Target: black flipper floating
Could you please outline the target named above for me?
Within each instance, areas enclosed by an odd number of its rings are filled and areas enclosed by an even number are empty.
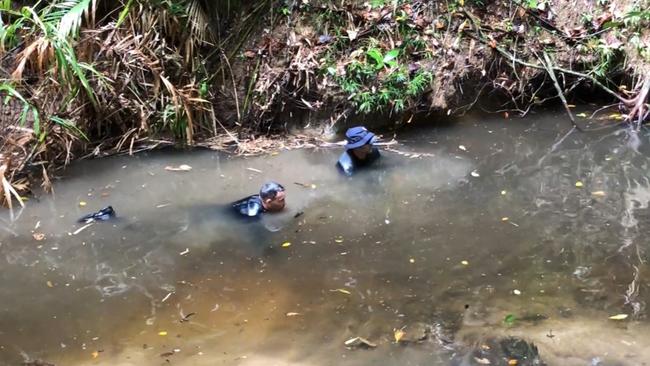
[[[86,215],[82,217],[77,221],[80,223],[90,223],[96,221],[105,221],[110,219],[116,216],[116,213],[112,206],[108,206],[96,212]]]

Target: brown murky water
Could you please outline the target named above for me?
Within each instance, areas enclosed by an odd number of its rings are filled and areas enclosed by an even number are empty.
[[[647,321],[647,246],[649,193],[647,135],[639,136],[641,145],[629,147],[629,136],[619,129],[565,136],[568,124],[562,115],[549,114],[523,121],[469,118],[451,126],[407,131],[397,136],[400,150],[416,156],[386,151],[380,165],[351,179],[340,177],[333,165],[339,150],[304,150],[246,159],[227,157],[213,152],[146,154],[78,163],[55,185],[56,195],[33,198],[13,222],[4,214],[0,233],[0,365],[14,365],[37,359],[60,365],[477,365],[474,349],[501,337],[518,336],[538,345],[541,360],[550,365],[640,365],[650,359],[650,328]],[[252,223],[241,222],[224,211],[229,202],[256,192],[266,179],[276,179],[288,187],[288,211]],[[110,204],[116,209],[119,218],[82,229],[76,218]],[[378,344],[374,349],[347,349],[343,342],[358,335]],[[406,340],[427,337],[419,342],[394,342],[394,329],[404,329]],[[191,165],[190,172],[166,172],[164,166]],[[615,314],[629,314],[626,320],[608,320]],[[515,315],[515,322],[503,322],[508,314]],[[44,233],[46,239],[36,240],[33,234]]]

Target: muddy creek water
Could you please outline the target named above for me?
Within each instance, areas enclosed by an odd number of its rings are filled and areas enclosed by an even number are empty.
[[[641,365],[650,359],[650,327],[647,320],[647,246],[650,194],[648,136],[640,134],[641,145],[631,147],[623,130],[567,134],[566,117],[551,113],[521,121],[472,118],[447,126],[407,131],[397,135],[400,153],[384,151],[381,164],[350,179],[341,177],[334,167],[339,149],[299,150],[252,158],[234,158],[212,152],[178,153],[161,152],[81,162],[68,169],[65,178],[55,183],[55,195],[32,199],[13,223],[5,213],[0,230],[0,365],[15,365],[38,359],[58,365],[443,365],[507,364],[509,356],[499,355],[497,343],[506,336],[517,336],[538,346],[540,359],[550,365]],[[225,211],[229,202],[256,192],[266,179],[275,179],[287,187],[287,211],[245,223]],[[75,219],[110,204],[117,210],[117,219],[83,228]],[[376,344],[374,349],[347,349],[343,342],[358,335]],[[165,166],[191,165],[191,172],[170,172]],[[628,313],[625,320],[609,320],[609,316]],[[396,344],[395,329],[405,333]]]

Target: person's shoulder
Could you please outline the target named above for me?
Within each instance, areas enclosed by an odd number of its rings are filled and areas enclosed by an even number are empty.
[[[349,153],[346,151],[344,151],[339,158],[337,162],[337,166],[342,173],[349,176],[353,174],[354,170],[354,162],[351,157]]]
[[[263,212],[263,207],[261,199],[258,195],[251,195],[251,196],[244,198],[233,203],[232,206],[234,210],[243,216],[249,217],[253,217],[257,216]]]

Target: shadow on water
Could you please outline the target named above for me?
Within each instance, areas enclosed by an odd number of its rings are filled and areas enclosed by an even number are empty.
[[[0,364],[13,365],[38,358],[61,365],[157,365],[169,362],[180,365],[366,365],[370,364],[449,365],[504,364],[537,346],[540,360],[550,365],[637,365],[650,357],[650,333],[646,319],[646,242],[650,188],[646,134],[636,148],[628,148],[624,131],[567,134],[566,124],[553,113],[525,121],[468,120],[440,129],[413,130],[400,135],[399,152],[385,152],[380,165],[351,179],[339,176],[333,165],[339,150],[294,151],[254,158],[232,158],[209,152],[182,154],[164,152],[78,163],[56,187],[56,194],[31,203],[14,223],[3,221],[0,237]],[[241,220],[228,211],[228,203],[253,193],[268,179],[280,180],[288,190],[288,210],[251,222]],[[117,210],[118,219],[82,228],[76,218],[110,204]],[[359,335],[378,345],[373,350],[346,349],[343,342]],[[165,166],[192,165],[190,172],[166,172]],[[622,322],[608,319],[613,314],[629,314]],[[519,365],[539,363],[521,358]],[[405,332],[396,344],[396,329]]]

